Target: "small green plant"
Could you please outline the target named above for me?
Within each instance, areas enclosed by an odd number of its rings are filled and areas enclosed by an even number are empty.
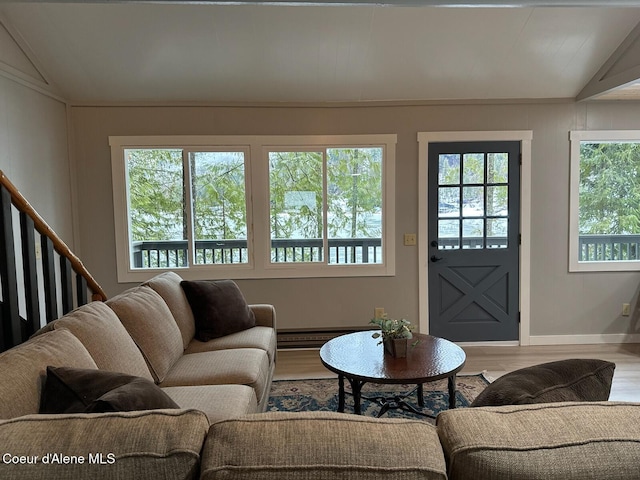
[[[384,317],[372,319],[370,323],[379,327],[381,331],[372,334],[372,338],[380,338],[379,343],[383,343],[384,340],[389,339],[409,339],[413,338],[412,331],[414,328],[410,321],[403,318],[401,319],[391,319],[384,316]]]

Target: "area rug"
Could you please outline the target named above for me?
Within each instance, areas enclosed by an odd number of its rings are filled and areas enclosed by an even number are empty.
[[[267,411],[337,411],[338,399],[338,381],[336,377],[332,379],[300,380],[280,380],[273,381]],[[406,399],[413,407],[429,415],[436,416],[439,412],[448,408],[447,379],[424,384],[424,408],[418,407],[416,393]],[[377,416],[381,407],[377,402],[365,399],[365,397],[387,396],[411,392],[416,386],[409,384],[401,384],[391,385],[367,383],[363,386],[361,407],[363,415]],[[486,377],[482,374],[457,376],[456,407],[467,407],[489,383]],[[413,417],[433,422],[432,419],[401,410],[390,410],[384,414],[385,418]],[[353,413],[353,396],[346,394],[345,413]]]

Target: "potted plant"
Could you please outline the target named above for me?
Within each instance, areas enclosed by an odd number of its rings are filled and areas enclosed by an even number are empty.
[[[392,319],[384,317],[372,319],[370,323],[380,327],[380,332],[376,332],[372,334],[372,338],[381,338],[379,343],[383,343],[385,351],[395,357],[406,357],[408,348],[408,340],[413,338],[412,330],[414,328],[410,321],[403,318],[399,319]],[[411,345],[414,346],[419,342],[416,342]]]

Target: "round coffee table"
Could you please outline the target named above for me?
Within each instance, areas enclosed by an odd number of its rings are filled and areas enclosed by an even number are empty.
[[[466,359],[465,352],[457,345],[445,339],[423,334],[414,334],[410,344],[420,340],[415,347],[409,346],[406,358],[396,358],[384,353],[383,345],[379,343],[379,339],[372,338],[373,331],[362,331],[337,337],[324,344],[320,350],[320,358],[326,368],[338,374],[339,386],[338,412],[344,412],[345,400],[344,378],[349,381],[354,401],[354,413],[361,414],[361,388],[365,383],[396,384],[414,384],[418,386],[410,393],[375,399],[383,406],[378,417],[391,408],[397,408],[419,414],[425,415],[404,400],[416,390],[419,407],[424,407],[423,384],[446,378],[448,378],[449,408],[455,408],[456,375],[464,366]]]

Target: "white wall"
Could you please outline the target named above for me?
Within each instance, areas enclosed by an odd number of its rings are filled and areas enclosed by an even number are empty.
[[[396,277],[386,278],[297,279],[293,280],[246,280],[238,282],[250,302],[271,302],[277,307],[280,328],[303,328],[365,325],[372,315],[374,306],[383,306],[390,315],[418,319],[418,249],[401,245],[402,234],[418,232],[418,154],[417,131],[533,130],[532,155],[531,330],[532,342],[553,342],[559,339],[587,341],[608,333],[617,338],[638,331],[636,316],[620,317],[622,303],[634,303],[640,286],[640,273],[568,273],[569,131],[575,129],[640,129],[639,106],[635,103],[578,104],[571,102],[525,103],[508,104],[324,107],[73,107],[71,113],[77,163],[79,232],[84,262],[110,297],[132,285],[117,283],[116,276],[110,160],[108,135],[256,134],[346,134],[397,133],[397,221]]]
[[[73,223],[71,193],[71,181],[67,133],[66,105],[61,102],[20,83],[0,75],[0,168],[11,181],[45,220],[72,249],[73,247]]]

